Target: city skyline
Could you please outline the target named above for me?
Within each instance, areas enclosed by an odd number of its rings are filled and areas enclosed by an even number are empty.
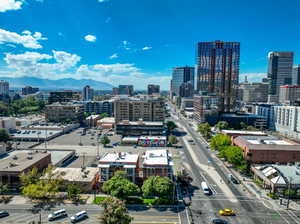
[[[295,0],[286,5],[282,0],[273,5],[268,1],[259,2],[260,8],[254,2],[250,3],[235,1],[225,4],[221,2],[213,5],[206,1],[143,1],[142,5],[139,1],[131,0],[126,1],[114,0],[101,1],[97,0],[81,1],[71,1],[67,0],[62,3],[57,0],[30,0],[26,1],[10,0],[2,0],[0,4],[0,77],[11,77],[30,76],[51,79],[70,78],[81,79],[85,78],[109,83],[115,86],[122,84],[132,84],[139,89],[147,89],[148,84],[159,84],[162,90],[169,90],[172,68],[185,65],[192,66],[196,65],[195,50],[198,42],[221,40],[226,41],[236,41],[241,43],[240,82],[247,75],[249,81],[259,81],[266,76],[268,63],[267,54],[272,51],[293,51],[295,55],[295,64],[300,64],[299,55],[300,48],[297,44],[297,37],[299,32],[295,28],[300,16],[296,11],[300,3]],[[284,37],[277,33],[285,33]],[[216,9],[214,5],[222,6]],[[273,16],[279,14],[282,16]]]

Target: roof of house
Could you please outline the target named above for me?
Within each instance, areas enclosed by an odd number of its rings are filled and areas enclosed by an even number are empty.
[[[17,153],[11,154],[10,154],[2,159],[0,159],[0,172],[22,172],[27,169],[31,167],[41,160],[48,156],[50,156],[50,153],[46,152],[37,152],[33,151],[29,153],[25,151],[18,151]]]
[[[170,165],[170,158],[167,150],[149,150],[147,151],[146,151],[143,157],[143,165],[163,165],[165,166]]]
[[[54,172],[56,177],[59,178],[72,182],[89,182],[93,181],[95,177],[99,171],[99,169],[94,167],[87,167],[83,169],[81,168],[64,168],[58,167],[60,168],[56,168],[52,171]],[[43,178],[47,178],[47,175],[46,177]]]
[[[134,154],[126,152],[115,152],[113,153],[108,153],[103,156],[99,161],[100,165],[102,163],[137,163],[138,159],[138,154]]]

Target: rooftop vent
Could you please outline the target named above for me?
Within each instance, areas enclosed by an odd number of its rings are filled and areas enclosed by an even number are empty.
[[[32,155],[28,155],[27,158],[29,160],[33,159],[33,156]]]
[[[18,159],[17,155],[15,155],[11,158],[14,160],[17,160]]]

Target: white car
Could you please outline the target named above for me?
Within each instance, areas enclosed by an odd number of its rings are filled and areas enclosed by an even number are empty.
[[[72,223],[75,223],[81,220],[88,218],[87,212],[86,211],[82,211],[75,214],[75,215],[70,218]]]
[[[62,210],[58,210],[48,215],[48,221],[52,221],[59,218],[66,217],[67,215],[66,210],[64,209],[60,209]]]

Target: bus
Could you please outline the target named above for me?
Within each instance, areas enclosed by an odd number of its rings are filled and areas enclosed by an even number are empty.
[[[201,187],[205,195],[211,195],[212,191],[211,193],[211,189],[210,189],[205,181],[201,182]]]

